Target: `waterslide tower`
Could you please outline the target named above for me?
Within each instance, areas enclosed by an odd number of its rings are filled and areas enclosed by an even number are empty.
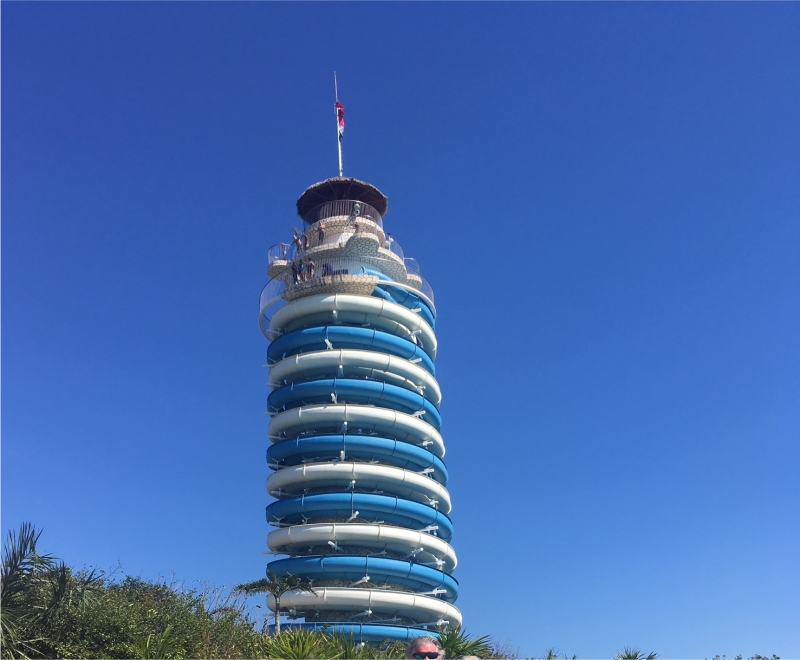
[[[281,557],[269,563],[268,570],[278,575],[298,575],[312,584],[314,592],[292,591],[281,598],[281,609],[296,625],[352,633],[357,640],[407,639],[461,623],[461,614],[454,605],[459,587],[452,575],[457,559],[451,543],[452,530],[440,414],[441,391],[435,377],[436,342],[434,293],[414,259],[406,258],[399,244],[383,227],[388,200],[374,185],[341,175],[310,186],[297,200],[297,211],[303,222],[290,239],[268,250],[268,282],[260,296],[259,326],[268,340],[269,398],[268,492],[275,500],[266,508],[267,522],[275,528],[266,539],[271,552]]]

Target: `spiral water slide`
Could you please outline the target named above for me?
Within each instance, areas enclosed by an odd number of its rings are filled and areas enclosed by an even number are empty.
[[[363,641],[387,639],[404,640],[461,622],[461,614],[454,605],[459,586],[451,574],[457,562],[452,545],[451,501],[446,486],[445,447],[441,432],[441,390],[435,378],[435,308],[430,300],[377,271],[378,284],[370,295],[327,293],[302,297],[282,306],[261,326],[272,341],[268,351],[270,373],[268,466],[273,470],[266,483],[269,494],[277,500],[267,507],[267,521],[277,528],[267,536],[271,552],[289,556],[271,562],[267,569],[278,575],[298,575],[310,582],[314,590],[284,593],[280,608],[305,627],[341,631]],[[362,277],[377,277],[374,267],[361,269]]]

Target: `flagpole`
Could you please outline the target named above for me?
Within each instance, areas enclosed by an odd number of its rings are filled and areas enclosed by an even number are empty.
[[[342,148],[342,142],[339,124],[338,113],[338,108],[335,104],[335,111],[337,134],[338,155],[339,169],[339,176],[342,177],[343,175]],[[336,72],[334,72],[335,94],[335,99],[338,105],[338,86]]]

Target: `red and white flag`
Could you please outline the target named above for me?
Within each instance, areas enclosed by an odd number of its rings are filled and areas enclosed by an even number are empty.
[[[344,121],[344,106],[337,100],[335,103],[338,125],[338,130],[339,140],[341,141],[343,138],[345,122]]]

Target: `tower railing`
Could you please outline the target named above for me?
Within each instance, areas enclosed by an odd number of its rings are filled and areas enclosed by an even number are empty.
[[[404,268],[392,260],[373,257],[367,259],[355,257],[313,260],[301,258],[290,264],[295,268],[286,270],[285,274],[270,280],[262,290],[259,298],[260,322],[264,331],[275,311],[289,300],[318,293],[352,293],[364,289],[363,294],[370,295],[376,285],[405,289],[413,294],[420,295],[428,304],[434,317],[436,313],[433,288],[428,280],[417,271],[408,271],[409,276],[408,283],[398,282],[399,275],[392,276],[388,274],[394,269]]]
[[[333,217],[343,216],[357,218],[364,218],[376,223],[379,227],[383,228],[382,217],[375,208],[366,203],[355,200],[333,200],[319,205],[306,214],[303,218],[306,225],[311,225],[321,220]]]
[[[292,259],[294,257],[289,256],[289,249],[291,245],[287,243],[279,243],[270,247],[268,251],[268,265],[273,263],[276,261]]]
[[[405,260],[404,252],[400,245],[391,235],[392,234],[387,234],[384,244],[387,249],[388,249],[400,258],[401,262]]]
[[[427,279],[418,272],[414,273],[421,279],[421,285],[419,291],[432,301],[434,300],[434,292],[432,287]]]
[[[260,294],[259,299],[260,318],[264,315],[267,310],[274,312],[278,303],[284,300],[283,295],[286,289],[286,284],[282,279],[273,278],[265,285]]]
[[[429,281],[417,270],[407,270],[410,281],[406,284],[403,276],[393,275],[399,270],[399,275],[403,275],[403,267],[392,260],[378,257],[352,257],[321,258],[316,260],[302,257],[291,263],[285,274],[269,282],[278,281],[289,287],[295,284],[311,281],[326,277],[347,275],[355,276],[378,277],[377,282],[389,285],[399,285],[424,294],[433,304],[434,300],[434,291]],[[285,291],[276,285],[269,294],[261,294],[275,297],[274,292],[280,295]],[[422,285],[416,284],[418,279]]]
[[[330,247],[343,247],[349,239],[361,233],[376,235],[381,246],[398,256],[401,261],[405,259],[404,252],[399,242],[389,234],[385,234],[379,225],[367,219],[349,219],[345,222],[321,227],[319,225],[307,227],[301,234],[298,229],[289,241],[276,244],[270,247],[268,251],[268,265],[281,260],[291,261],[309,250],[325,246]]]

